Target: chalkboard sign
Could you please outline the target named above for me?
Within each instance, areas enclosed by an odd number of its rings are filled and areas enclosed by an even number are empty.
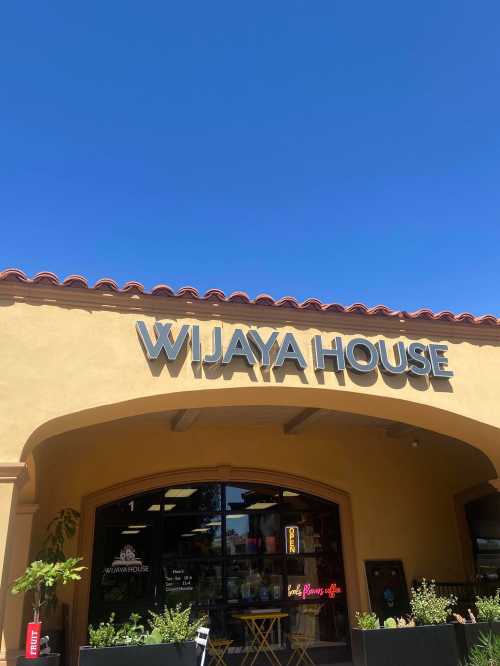
[[[371,610],[375,613],[381,622],[390,617],[400,617],[408,615],[410,611],[409,604],[409,598],[403,564],[401,560],[380,560],[365,562]]]

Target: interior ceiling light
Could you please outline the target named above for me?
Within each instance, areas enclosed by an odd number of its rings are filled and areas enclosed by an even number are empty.
[[[195,488],[174,488],[166,491],[164,496],[167,498],[185,498],[189,497],[199,490]]]
[[[120,533],[123,534],[128,534],[126,535],[135,534],[139,534],[139,530],[124,530]]]
[[[299,493],[294,492],[292,491],[286,490],[283,492],[283,496],[292,497],[299,496]]]
[[[137,529],[135,530],[143,529],[147,527],[147,525],[128,525],[128,529]]]
[[[195,535],[191,533],[184,533],[186,534],[181,534],[181,537],[192,537]]]
[[[160,511],[161,509],[161,508],[160,504],[153,504],[146,510],[149,511]]]
[[[165,504],[164,506],[164,510],[167,511],[171,511],[176,505],[177,504]]]
[[[276,502],[257,502],[247,507],[248,510],[261,510],[269,508],[276,505]]]
[[[243,518],[247,515],[245,514],[231,514],[226,516],[227,519],[236,519]]]
[[[205,524],[208,526],[221,526],[221,521],[212,521]]]
[[[192,530],[193,533],[200,532],[208,532],[211,530],[207,527],[205,528],[196,528]]]

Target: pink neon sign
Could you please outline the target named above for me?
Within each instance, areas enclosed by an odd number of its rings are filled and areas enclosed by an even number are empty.
[[[288,587],[288,597],[296,597],[304,599],[311,597],[327,597],[331,599],[335,598],[336,595],[342,593],[342,589],[335,583],[331,583],[328,587],[315,587],[308,583],[303,584],[299,583],[295,585],[289,584]]]

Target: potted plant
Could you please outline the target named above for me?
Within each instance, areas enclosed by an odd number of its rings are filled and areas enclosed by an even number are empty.
[[[500,636],[490,633],[486,634],[480,634],[477,644],[471,648],[468,659],[465,663],[465,666],[497,666],[500,662]]]
[[[480,642],[481,635],[486,636],[490,634],[500,636],[500,588],[498,588],[495,595],[482,597],[478,595],[475,599],[476,615],[469,609],[469,621],[457,614],[454,615],[456,622],[455,627],[457,638],[457,643],[461,659],[466,659],[471,653],[472,648]]]
[[[195,666],[197,658],[195,638],[198,630],[206,620],[204,616],[193,620],[191,616],[191,605],[184,608],[179,603],[174,609],[165,608],[163,612],[158,614],[150,611],[149,632],[144,629],[139,615],[132,614],[128,622],[116,626],[113,613],[108,622],[102,622],[97,627],[89,626],[89,646],[80,647],[79,666],[141,666],[145,663],[149,666],[186,666]]]
[[[80,566],[81,558],[69,558],[63,562],[46,562],[42,560],[35,561],[30,564],[23,575],[14,581],[12,588],[12,594],[31,592],[32,596],[33,621],[28,624],[26,636],[26,650],[25,657],[19,657],[17,662],[18,666],[27,664],[33,666],[59,666],[59,654],[52,654],[45,656],[40,656],[41,621],[41,612],[43,607],[47,605],[52,591],[59,583],[64,585],[81,579],[81,571],[86,567]]]
[[[372,613],[357,614],[358,628],[352,628],[352,639],[353,661],[355,666],[391,666],[395,664],[409,666],[457,666],[458,661],[454,629],[452,625],[446,623],[452,607],[457,601],[452,597],[437,596],[434,581],[428,582],[424,579],[418,587],[412,588],[410,603],[412,615],[409,619],[401,618],[397,619],[389,618],[381,628],[378,618]]]
[[[40,550],[34,559],[49,562],[62,562],[68,559],[64,551],[66,542],[74,538],[80,516],[79,512],[69,506],[60,510],[47,525],[46,534]],[[65,634],[67,610],[63,605],[58,603],[56,588],[49,588],[47,592],[47,602],[44,609],[44,614],[46,621],[44,628],[44,636],[48,637],[50,650],[61,654],[61,660],[64,664],[64,656],[67,638]]]

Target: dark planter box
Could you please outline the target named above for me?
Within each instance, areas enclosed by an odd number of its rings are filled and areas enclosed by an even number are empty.
[[[60,655],[55,653],[33,659],[28,659],[22,656],[17,658],[16,662],[17,666],[59,666],[60,662]]]
[[[183,666],[197,666],[197,649],[195,641],[177,644],[165,644],[134,646],[121,646],[106,648],[81,647],[79,653],[79,666]]]
[[[368,630],[352,629],[352,649],[354,666],[457,666],[458,658],[454,625],[433,625],[396,629],[382,629]]]
[[[472,647],[478,643],[481,634],[487,634],[491,632],[500,636],[500,620],[492,623],[483,622],[475,623],[476,624],[470,623],[463,624],[459,623],[455,623],[455,627],[457,643],[460,659],[464,660],[467,658]]]

